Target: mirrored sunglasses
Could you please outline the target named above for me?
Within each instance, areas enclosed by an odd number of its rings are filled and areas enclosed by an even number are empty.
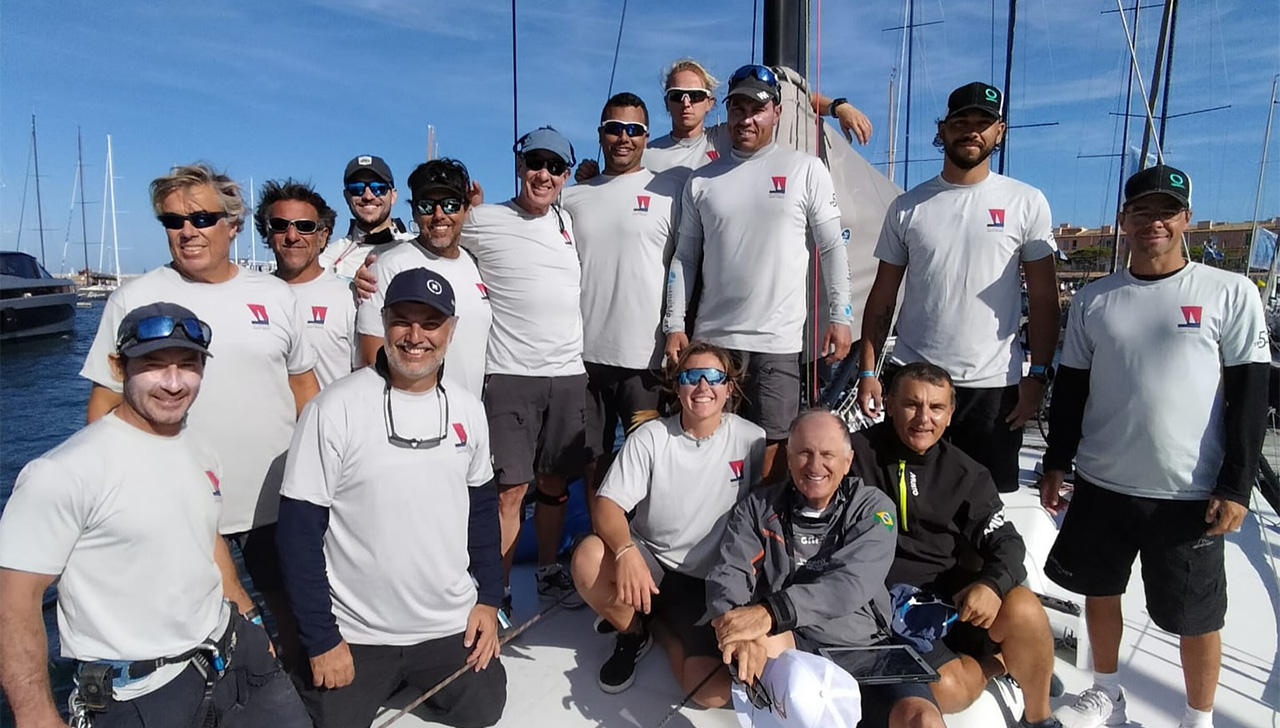
[[[195,318],[176,318],[168,316],[151,316],[138,321],[130,332],[129,332],[117,342],[117,350],[133,344],[169,338],[177,331],[181,331],[187,339],[206,348],[210,345],[212,335],[211,328],[205,323]]]
[[[220,220],[229,216],[227,212],[218,212],[198,211],[187,215],[182,215],[174,213],[163,213],[156,216],[164,228],[172,230],[181,230],[188,221],[197,229],[204,229],[213,226]]]
[[[344,188],[347,195],[351,197],[362,197],[366,189],[370,191],[377,197],[383,197],[393,188],[389,183],[382,181],[352,181],[345,183]]]
[[[449,197],[441,199],[416,199],[411,201],[411,206],[415,214],[425,216],[433,215],[437,208],[441,209],[445,214],[456,214],[463,208],[463,200],[456,197]]]
[[[677,377],[677,384],[684,386],[696,386],[700,380],[705,380],[707,384],[713,386],[723,384],[727,382],[728,376],[727,372],[721,369],[707,367],[705,368],[692,368],[681,371]]]
[[[645,124],[638,122],[625,122],[617,120],[609,120],[602,123],[598,128],[598,130],[608,135],[615,136],[621,136],[625,133],[627,137],[633,138],[648,135],[648,128]]]
[[[773,70],[766,66],[755,64],[748,64],[737,69],[730,78],[729,85],[731,86],[749,77],[753,78],[774,87],[778,86],[778,79]]]

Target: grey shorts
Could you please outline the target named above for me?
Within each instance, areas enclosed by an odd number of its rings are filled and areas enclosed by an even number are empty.
[[[617,425],[620,421],[625,432],[632,427],[634,415],[641,410],[658,410],[660,391],[660,380],[653,372],[586,362],[589,403],[587,422],[587,442],[592,459],[615,451]]]
[[[709,624],[698,624],[706,612],[706,584],[705,580],[670,569],[658,562],[644,542],[636,538],[633,531],[632,540],[648,565],[651,576],[659,588],[659,594],[652,596],[650,618],[660,620],[666,628],[680,643],[685,657],[718,657],[722,654],[718,646],[714,628]]]
[[[587,457],[586,424],[588,410],[585,374],[562,377],[541,377],[495,374],[486,378],[484,401],[490,433],[490,446],[495,476],[500,486],[520,485],[532,481],[536,474],[555,474],[571,480],[581,475]]]
[[[744,371],[743,392],[744,398],[741,415],[765,429],[767,440],[785,440],[791,424],[799,412],[800,390],[800,354],[772,354],[730,350]]]

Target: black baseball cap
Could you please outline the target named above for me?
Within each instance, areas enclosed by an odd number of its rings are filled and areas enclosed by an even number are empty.
[[[1165,194],[1177,200],[1183,207],[1190,208],[1192,187],[1189,175],[1171,166],[1160,164],[1136,172],[1126,181],[1124,191],[1124,201],[1126,205],[1144,196],[1155,194]]]
[[[117,353],[126,357],[139,357],[155,351],[171,348],[180,348],[193,350],[210,357],[209,347],[213,332],[208,324],[198,319],[195,313],[180,305],[168,302],[158,302],[141,306],[127,313],[118,327],[116,343]]]
[[[401,272],[390,281],[384,300],[384,309],[398,303],[407,302],[427,304],[448,316],[455,316],[455,295],[452,286],[443,276],[427,268],[413,268]]]
[[[468,170],[461,162],[446,158],[429,161],[419,165],[408,177],[407,184],[414,200],[422,199],[427,191],[440,190],[459,197],[465,201],[469,198],[471,185]]]
[[[949,95],[947,107],[947,118],[969,110],[981,110],[997,118],[1003,118],[1004,106],[1004,99],[1001,90],[991,85],[981,82],[972,82],[956,89]]]
[[[383,181],[394,187],[394,179],[390,168],[381,157],[373,155],[359,155],[350,160],[345,169],[343,179],[344,184],[351,181],[355,173],[362,171],[369,171]]]

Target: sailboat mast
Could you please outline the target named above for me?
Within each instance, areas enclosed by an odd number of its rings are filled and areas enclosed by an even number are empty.
[[[120,267],[116,205],[114,185],[114,167],[111,134],[107,135],[107,156],[108,178],[109,182],[108,186],[111,211],[112,242],[114,261],[114,268],[117,284],[119,284],[121,271]]]
[[[250,225],[251,237],[251,263],[254,270],[257,270],[257,260],[256,255],[257,251],[256,234],[255,226]],[[251,176],[249,185],[250,201],[250,211],[256,208],[256,202],[253,178]]]
[[[1160,118],[1159,137],[1162,140],[1166,139],[1166,128],[1168,117],[1168,110],[1171,88],[1171,78],[1174,55],[1174,44],[1176,36],[1176,25],[1178,5],[1176,0],[1170,0],[1171,4],[1169,27],[1167,42],[1168,48],[1164,76],[1164,91]]]
[[[1014,34],[1016,22],[1016,0],[1009,0],[1009,6],[1007,32],[1005,73],[1003,90],[1004,96],[1004,120],[1006,124],[1006,133],[1001,145],[998,167],[998,173],[1004,175],[1006,167],[1006,156],[1009,143],[1008,126],[1010,115],[1009,93],[1011,84],[1014,44]]]
[[[1266,124],[1258,178],[1255,194],[1255,204],[1252,217],[1252,223],[1248,255],[1245,266],[1246,277],[1255,252],[1258,229],[1258,217],[1259,213],[1272,126],[1273,114],[1277,99],[1277,81],[1280,81],[1280,75],[1275,75],[1273,80]],[[1268,278],[1273,278],[1276,258],[1274,249],[1271,264],[1268,268]],[[1268,280],[1266,292],[1269,298],[1274,298],[1274,293],[1271,288],[1273,281]],[[1280,251],[1280,243],[1275,248]]]
[[[1113,249],[1111,272],[1115,272],[1119,266],[1120,250],[1119,252],[1120,231],[1118,223],[1118,213],[1123,202],[1123,191],[1126,181],[1127,166],[1125,162],[1129,153],[1129,145],[1130,117],[1132,104],[1134,65],[1129,63],[1127,78],[1125,108],[1123,120],[1122,149],[1120,160],[1120,178],[1118,182],[1116,200],[1117,218],[1114,222]],[[1137,1],[1134,6],[1134,36],[1138,31],[1141,2]]]
[[[84,272],[85,284],[89,284],[90,272],[88,257],[87,224],[84,190],[85,186],[83,159],[82,137],[80,127],[77,127],[78,182],[79,186],[82,224],[82,236],[84,263]]]
[[[905,93],[903,162],[903,190],[909,189],[910,154],[911,114],[911,95],[913,76],[914,18],[914,0],[907,0],[908,6],[906,30],[907,36],[907,54],[906,58],[907,70]]]
[[[45,254],[44,231],[42,215],[42,207],[40,185],[40,177],[38,161],[38,151],[35,116],[33,113],[31,126],[32,148],[36,185],[37,220],[41,251],[41,265],[45,266]]]
[[[1160,31],[1154,64],[1150,94],[1147,100],[1147,117],[1153,120],[1156,100],[1160,92],[1161,70],[1165,55],[1168,42],[1172,11],[1175,0],[1165,0]],[[1154,123],[1149,123],[1144,133],[1139,164],[1139,170],[1144,169],[1154,127]],[[1156,142],[1159,163],[1163,163],[1163,133],[1161,133]]]

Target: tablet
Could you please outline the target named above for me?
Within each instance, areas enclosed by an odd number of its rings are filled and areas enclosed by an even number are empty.
[[[837,664],[854,676],[861,685],[875,685],[907,682],[922,683],[939,681],[939,675],[911,646],[894,644],[857,647],[820,648],[819,653]]]

